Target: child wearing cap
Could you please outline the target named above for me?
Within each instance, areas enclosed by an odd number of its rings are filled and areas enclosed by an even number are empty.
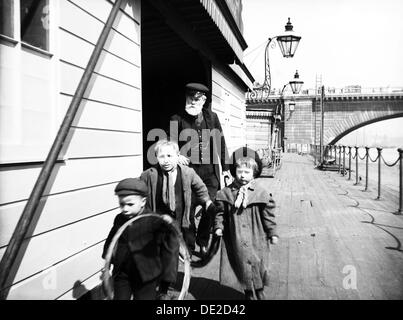
[[[267,191],[261,180],[254,180],[261,174],[261,162],[257,154],[251,149],[243,148],[233,153],[230,170],[235,179],[232,184],[224,188],[217,193],[215,204],[217,211],[214,228],[216,236],[223,236],[223,242],[221,248],[220,281],[223,285],[240,287],[244,290],[246,299],[253,300],[255,295],[258,300],[264,299],[264,287],[268,285],[269,255],[270,244],[276,244],[278,240],[274,213],[275,203],[271,195]]]
[[[177,260],[179,244],[175,234],[171,231],[164,221],[150,217],[137,220],[126,228],[118,240],[112,260],[113,268],[114,300],[130,300],[132,296],[134,300],[154,300],[157,296],[157,287],[161,281],[168,283],[175,283],[177,272]],[[115,193],[118,197],[121,211],[115,218],[112,228],[105,242],[102,257],[105,258],[109,245],[118,229],[126,222],[136,216],[146,213],[150,213],[145,207],[148,194],[148,186],[139,178],[128,178],[119,182],[115,189]],[[165,220],[172,220],[167,216]]]

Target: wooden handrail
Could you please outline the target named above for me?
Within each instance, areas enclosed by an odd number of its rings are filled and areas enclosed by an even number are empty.
[[[68,109],[54,141],[25,207],[14,231],[0,264],[0,300],[6,299],[10,288],[7,284],[10,272],[13,268],[22,244],[33,220],[34,215],[54,167],[56,161],[60,153],[80,105],[81,101],[90,81],[91,77],[118,13],[123,0],[116,0],[114,4],[97,42]]]

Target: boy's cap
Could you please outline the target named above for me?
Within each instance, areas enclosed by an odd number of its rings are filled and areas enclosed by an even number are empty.
[[[119,196],[136,195],[140,195],[146,197],[148,196],[149,191],[147,186],[145,182],[138,178],[127,178],[119,182],[115,189],[115,194]]]
[[[185,85],[186,91],[192,91],[205,93],[205,94],[209,92],[209,90],[205,85],[198,83],[189,83]]]

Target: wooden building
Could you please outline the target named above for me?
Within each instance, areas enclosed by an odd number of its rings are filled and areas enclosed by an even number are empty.
[[[124,0],[110,31],[77,113],[30,226],[11,269],[7,271],[7,284],[3,289],[8,299],[76,299],[100,283],[100,272],[103,266],[101,251],[114,217],[120,211],[113,191],[117,181],[129,176],[138,176],[147,164],[145,155],[150,142],[146,141],[147,132],[153,128],[163,127],[167,117],[184,107],[184,85],[188,82],[203,82],[211,88],[212,94],[210,106],[219,116],[227,139],[230,151],[246,143],[244,93],[254,80],[242,62],[242,55],[247,45],[242,35],[241,1],[189,0]],[[0,259],[5,252],[53,142],[115,1],[103,0],[2,0],[0,7],[0,150]]]

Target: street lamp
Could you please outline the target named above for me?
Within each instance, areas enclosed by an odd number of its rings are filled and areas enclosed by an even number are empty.
[[[289,85],[290,86],[293,93],[294,94],[298,94],[300,91],[304,82],[299,78],[299,75],[297,70],[292,81],[290,81],[285,85],[284,86],[280,94],[281,106],[282,104],[283,111],[285,111],[284,100],[283,95],[284,97],[284,92],[285,88]],[[295,107],[295,103],[293,102],[291,103],[289,103],[289,107],[290,115],[291,117],[291,113],[294,111]]]
[[[277,40],[277,44],[278,43],[283,56],[283,57],[288,58],[293,57],[300,41],[301,37],[296,35],[293,30],[293,26],[290,21],[290,18],[288,18],[288,22],[285,26],[285,30],[283,34],[268,39],[268,42],[265,49],[265,78],[263,84],[254,88],[253,91],[248,91],[246,95],[247,101],[257,101],[262,102],[266,100],[269,96],[271,92],[271,76],[269,58],[269,51],[270,45],[273,40]],[[272,47],[276,46],[274,41]]]
[[[294,76],[294,79],[289,82],[289,84],[291,87],[293,94],[298,94],[300,91],[304,82],[301,79],[300,81],[299,75],[297,70]]]
[[[277,132],[279,136],[281,132],[284,133],[284,121],[282,121],[282,118],[284,118],[285,110],[284,96],[284,92],[287,86],[290,86],[293,94],[298,94],[300,91],[304,82],[299,78],[299,75],[297,70],[296,72],[293,79],[283,86],[283,87],[280,93],[280,103],[279,107],[276,108],[274,118],[274,129],[277,129],[277,125],[276,123],[278,119],[281,125],[281,130],[274,131],[276,134]],[[294,110],[295,104],[291,104],[289,105],[290,109],[290,115]],[[280,142],[280,137],[278,136],[274,139]],[[283,145],[280,147],[284,147]],[[275,145],[272,146],[275,147]]]
[[[298,94],[300,91],[304,82],[299,78],[299,75],[297,70],[296,72],[293,79],[283,86],[283,87],[280,93],[280,108],[276,108],[276,110],[275,114],[285,114],[281,111],[284,111],[284,92],[287,86],[290,86],[293,94]],[[294,111],[295,103],[294,104],[290,104],[290,110]]]
[[[298,94],[300,91],[304,82],[299,78],[298,70],[297,69],[295,75],[294,73],[294,78],[291,80],[286,84],[285,84],[280,92],[280,97],[282,100],[284,93],[284,92],[287,86],[290,86],[293,94]]]

